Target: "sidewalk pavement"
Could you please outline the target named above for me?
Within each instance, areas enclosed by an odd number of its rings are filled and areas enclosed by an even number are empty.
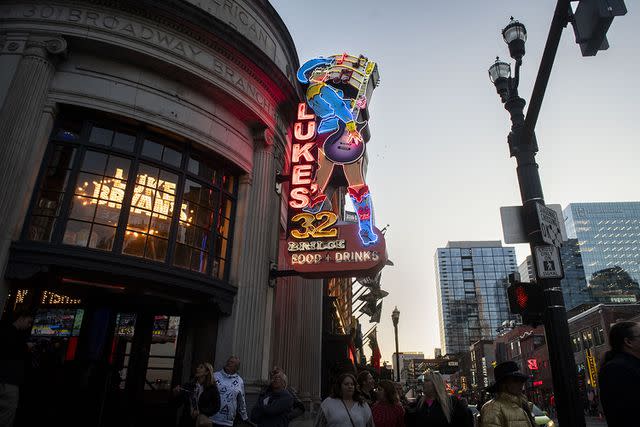
[[[313,427],[313,426],[315,419],[310,417],[309,418],[303,417],[292,420],[289,424],[289,427]]]
[[[604,419],[600,419],[597,417],[585,417],[586,421],[586,426],[589,427],[606,427],[607,425],[606,421]]]
[[[314,419],[312,418],[301,418],[292,420],[289,424],[289,427],[313,427]],[[606,427],[607,425],[606,421],[603,418],[602,420],[596,417],[586,417],[586,427]],[[559,425],[556,420],[556,426],[560,426]]]

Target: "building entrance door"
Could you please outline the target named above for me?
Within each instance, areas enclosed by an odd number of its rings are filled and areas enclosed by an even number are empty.
[[[110,394],[104,401],[109,411],[103,411],[102,426],[122,425],[123,419],[112,414],[125,414],[128,422],[135,425],[171,426],[175,424],[175,407],[170,404],[172,380],[175,374],[177,349],[180,323],[180,316],[165,314],[156,314],[146,311],[116,312],[108,357],[108,361],[113,374],[107,385]]]
[[[171,310],[161,309],[154,311],[144,308],[118,307],[116,303],[108,307],[80,304],[70,307],[38,306],[30,339],[32,359],[27,373],[27,381],[22,388],[16,427],[34,425],[41,419],[60,421],[60,425],[75,426],[93,425],[98,427],[152,425],[157,427],[175,425],[176,407],[170,404],[172,383],[180,374],[181,363],[176,363],[176,356],[181,357],[182,352],[178,351],[181,316]]]

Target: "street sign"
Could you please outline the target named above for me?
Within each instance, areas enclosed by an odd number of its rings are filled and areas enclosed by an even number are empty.
[[[523,219],[523,211],[522,206],[509,206],[507,207],[501,207],[500,212],[503,230],[504,242],[508,244],[512,244],[529,243],[528,237],[525,231]],[[559,204],[550,204],[545,207],[552,209],[556,212],[558,218],[563,218],[562,209]],[[559,224],[563,242],[568,239],[564,225],[564,221],[560,221]]]
[[[534,255],[536,266],[537,277],[541,279],[551,279],[556,278],[561,279],[564,277],[559,250],[556,246],[550,245],[544,245],[540,246],[535,246]]]
[[[591,387],[596,388],[597,386],[597,370],[595,358],[593,355],[593,351],[587,348],[586,353],[586,360],[589,374],[590,382]]]
[[[562,246],[563,238],[559,220],[556,211],[539,203],[536,203],[539,224],[543,241],[551,245],[558,247]]]

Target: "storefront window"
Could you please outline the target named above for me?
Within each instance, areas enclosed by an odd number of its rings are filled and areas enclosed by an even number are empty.
[[[152,343],[150,347],[146,373],[145,390],[169,390],[172,378],[173,370],[175,362],[176,346],[180,323],[180,316],[155,315],[152,336]]]
[[[72,167],[77,151],[76,147],[57,144],[52,144],[46,164],[44,168],[35,204],[33,207],[28,229],[28,237],[30,240],[43,241],[51,241],[53,229],[56,222],[59,218],[61,213],[61,205],[67,186]],[[64,135],[64,129],[59,132]]]
[[[175,209],[176,195],[176,190],[179,179],[178,175],[166,170],[144,163],[140,163],[133,193],[123,247],[123,253],[160,261],[164,261],[166,258],[171,224]],[[184,209],[180,209],[180,215],[185,216]]]
[[[94,151],[86,150],[74,188],[74,196],[71,201],[69,217],[63,239],[63,243],[94,248],[108,251],[112,249],[116,231],[119,221],[120,212],[125,195],[126,187],[131,161],[125,158]]]
[[[148,259],[224,279],[228,264],[232,231],[237,177],[222,164],[200,153],[188,142],[178,142],[163,135],[155,135],[141,129],[91,122],[62,122],[52,135],[51,142],[25,232],[26,239],[84,247]]]

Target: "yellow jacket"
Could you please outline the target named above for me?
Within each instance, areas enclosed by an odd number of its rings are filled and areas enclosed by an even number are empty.
[[[535,427],[531,417],[532,403],[528,402],[524,395],[514,395],[509,393],[501,392],[495,398],[484,404],[481,410],[481,427]],[[529,408],[529,414],[526,413],[524,407]]]

